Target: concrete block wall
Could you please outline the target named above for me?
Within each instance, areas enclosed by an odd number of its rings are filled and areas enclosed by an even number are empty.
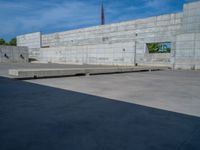
[[[91,53],[101,51],[106,50],[109,54],[111,50],[114,53],[118,53],[118,49],[123,50],[124,48],[123,44],[130,43],[131,47],[128,51],[131,51],[130,56],[126,57],[132,57],[135,50],[134,46],[136,42],[136,62],[139,64],[149,64],[154,65],[158,64],[167,65],[172,65],[169,57],[171,54],[165,55],[167,54],[154,54],[147,56],[148,54],[146,48],[146,43],[157,42],[170,42],[175,40],[176,34],[180,33],[181,29],[182,13],[173,14],[165,15],[132,21],[124,22],[108,25],[69,31],[57,33],[52,34],[42,35],[42,47],[57,47],[64,46],[70,49],[75,49],[78,51],[77,47],[81,51],[85,50],[86,46],[90,52],[90,47],[95,47]],[[125,64],[130,64],[131,62],[126,63],[126,58],[122,58],[123,61],[117,63],[122,65]],[[107,58],[102,58],[102,62],[99,61],[99,59],[93,58],[95,60],[100,64],[104,63]],[[105,49],[102,48],[101,45],[104,45]],[[110,64],[108,60],[105,62]],[[116,64],[114,60],[112,64]],[[91,61],[86,61],[89,63]]]
[[[129,65],[134,64],[134,53],[133,48],[134,50],[134,45],[131,43],[116,44],[118,43],[110,45],[111,44],[100,44],[96,45],[80,46],[60,47],[45,48],[41,48],[41,56],[40,60],[44,61],[45,62],[64,63],[81,64],[90,64],[119,65]]]
[[[40,53],[39,50],[41,46],[41,33],[39,32],[35,32],[37,33],[31,33],[23,35],[17,36],[17,46],[27,46],[29,49],[29,57],[33,59],[37,59],[38,61]]]
[[[41,46],[41,33],[39,32],[35,32],[37,33],[32,33],[23,35],[17,36],[17,46],[26,46],[30,48],[40,48]]]
[[[195,69],[200,69],[200,33],[196,33],[195,36]]]
[[[176,45],[176,53],[175,68],[178,69],[200,69],[200,33],[188,33],[186,34],[182,34],[177,36]]]
[[[52,34],[42,35],[42,46],[45,47],[50,46],[48,47],[65,46],[75,46],[88,45],[105,44],[122,43],[133,42],[133,44],[135,40],[139,40],[141,41],[143,40],[151,42],[160,41],[170,41],[174,35],[175,35],[180,32],[181,26],[182,17],[182,13],[178,13],[176,14],[163,15],[161,16],[148,18],[146,19],[142,19],[131,21],[118,23],[109,25],[92,27],[83,29],[69,31],[57,33]],[[135,37],[135,35],[136,34],[139,36]]]
[[[0,63],[23,63],[28,62],[28,47],[24,47],[8,46],[0,46]]]
[[[63,63],[72,64],[92,64],[113,65],[134,65],[135,61],[136,63],[138,62],[134,60],[138,58],[138,53],[135,57],[135,45],[131,42],[127,43],[124,43],[106,44],[91,45],[83,46],[76,46],[60,47],[42,48],[40,49],[41,53],[40,60],[43,62]],[[156,65],[158,65],[171,66],[170,60],[171,58],[171,54],[153,54],[147,55],[147,53],[143,59],[143,64]]]
[[[200,32],[200,1],[196,2],[195,2],[187,4],[184,5],[183,18],[183,25],[182,27],[183,33],[191,33]]]
[[[29,48],[28,52],[29,50],[29,58],[35,60],[39,60],[40,58],[40,48]]]
[[[158,16],[149,18],[112,24],[81,29],[42,35],[40,33],[36,33],[19,36],[17,40],[18,45],[28,46],[31,57],[35,57],[39,60],[44,60],[52,62],[79,63],[112,64],[117,64],[121,65],[134,64],[134,62],[144,65],[160,65],[175,66],[176,61],[181,67],[181,61],[185,61],[187,58],[188,66],[184,68],[192,68],[193,60],[192,54],[193,48],[191,45],[190,33],[192,34],[200,32],[200,0],[199,2],[189,3],[184,5],[183,12]],[[156,42],[172,42],[172,50],[170,54],[149,54],[145,44],[149,43],[153,43]],[[197,51],[195,58],[199,56]],[[180,58],[184,54],[185,59]],[[194,63],[197,69],[198,63]],[[185,45],[181,47],[181,43]],[[182,38],[185,36],[186,40]],[[124,53],[123,49],[126,49]]]

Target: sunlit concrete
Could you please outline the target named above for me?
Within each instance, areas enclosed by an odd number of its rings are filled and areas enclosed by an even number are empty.
[[[200,116],[200,81],[200,71],[160,71],[158,72],[152,72],[134,73],[111,75],[104,75],[85,77],[76,77],[64,78],[50,79],[28,80],[27,82],[35,83],[68,90],[85,93],[97,96],[104,97],[126,102],[138,104],[171,111],[191,115]]]
[[[80,65],[81,68],[66,68],[58,69],[60,68],[48,69],[9,69],[9,75],[13,77],[14,78],[22,79],[27,78],[36,78],[55,77],[73,76],[80,75],[90,75],[107,74],[124,73],[131,72],[135,72],[152,71],[157,71],[162,70],[167,68],[157,67],[145,67],[141,66],[133,67],[125,67],[121,66],[115,67],[116,66],[110,67],[105,67],[98,68],[100,67],[94,68],[96,67],[85,68]]]

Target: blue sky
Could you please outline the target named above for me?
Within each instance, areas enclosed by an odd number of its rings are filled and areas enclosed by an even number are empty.
[[[100,21],[101,0],[0,0],[0,37],[9,40],[18,35],[27,33],[40,31],[43,33],[49,33],[68,30],[98,25]],[[146,17],[168,13],[177,12],[181,11],[184,3],[193,1],[195,0],[104,0],[105,5],[106,23],[110,24],[111,23]]]

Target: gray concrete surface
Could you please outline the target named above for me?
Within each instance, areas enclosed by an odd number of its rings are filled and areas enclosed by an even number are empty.
[[[196,116],[200,116],[200,71],[160,71],[156,72],[130,73],[126,74],[104,75],[85,77],[76,77],[64,78],[50,79],[28,80],[27,82],[35,83],[67,90],[71,90],[77,92],[86,93],[92,95],[108,98],[120,101],[143,105],[146,106],[162,109]]]
[[[97,76],[86,78],[67,78],[47,80],[34,80],[37,84],[0,77],[0,149],[3,150],[94,150],[131,150],[135,149],[140,150],[200,150],[200,118],[143,106],[125,102],[104,98],[102,96],[112,94],[112,97],[121,95],[123,97],[128,96],[131,100],[152,101],[154,100],[158,102],[169,101],[178,109],[178,102],[182,107],[184,103],[192,109],[197,110],[199,98],[199,81],[198,74],[190,73],[182,73],[184,76],[177,72],[173,73],[169,72],[156,72],[151,73],[145,73],[109,76]],[[60,89],[60,88],[69,86],[78,89],[92,90],[97,92],[101,97]],[[55,84],[58,88],[40,85],[45,82],[51,84]],[[191,108],[190,104],[196,103],[197,106]]]

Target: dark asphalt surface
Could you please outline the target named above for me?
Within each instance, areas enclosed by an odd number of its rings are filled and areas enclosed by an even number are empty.
[[[200,118],[176,113],[137,105],[89,95],[35,84],[0,77],[0,150],[135,150],[200,150]]]

